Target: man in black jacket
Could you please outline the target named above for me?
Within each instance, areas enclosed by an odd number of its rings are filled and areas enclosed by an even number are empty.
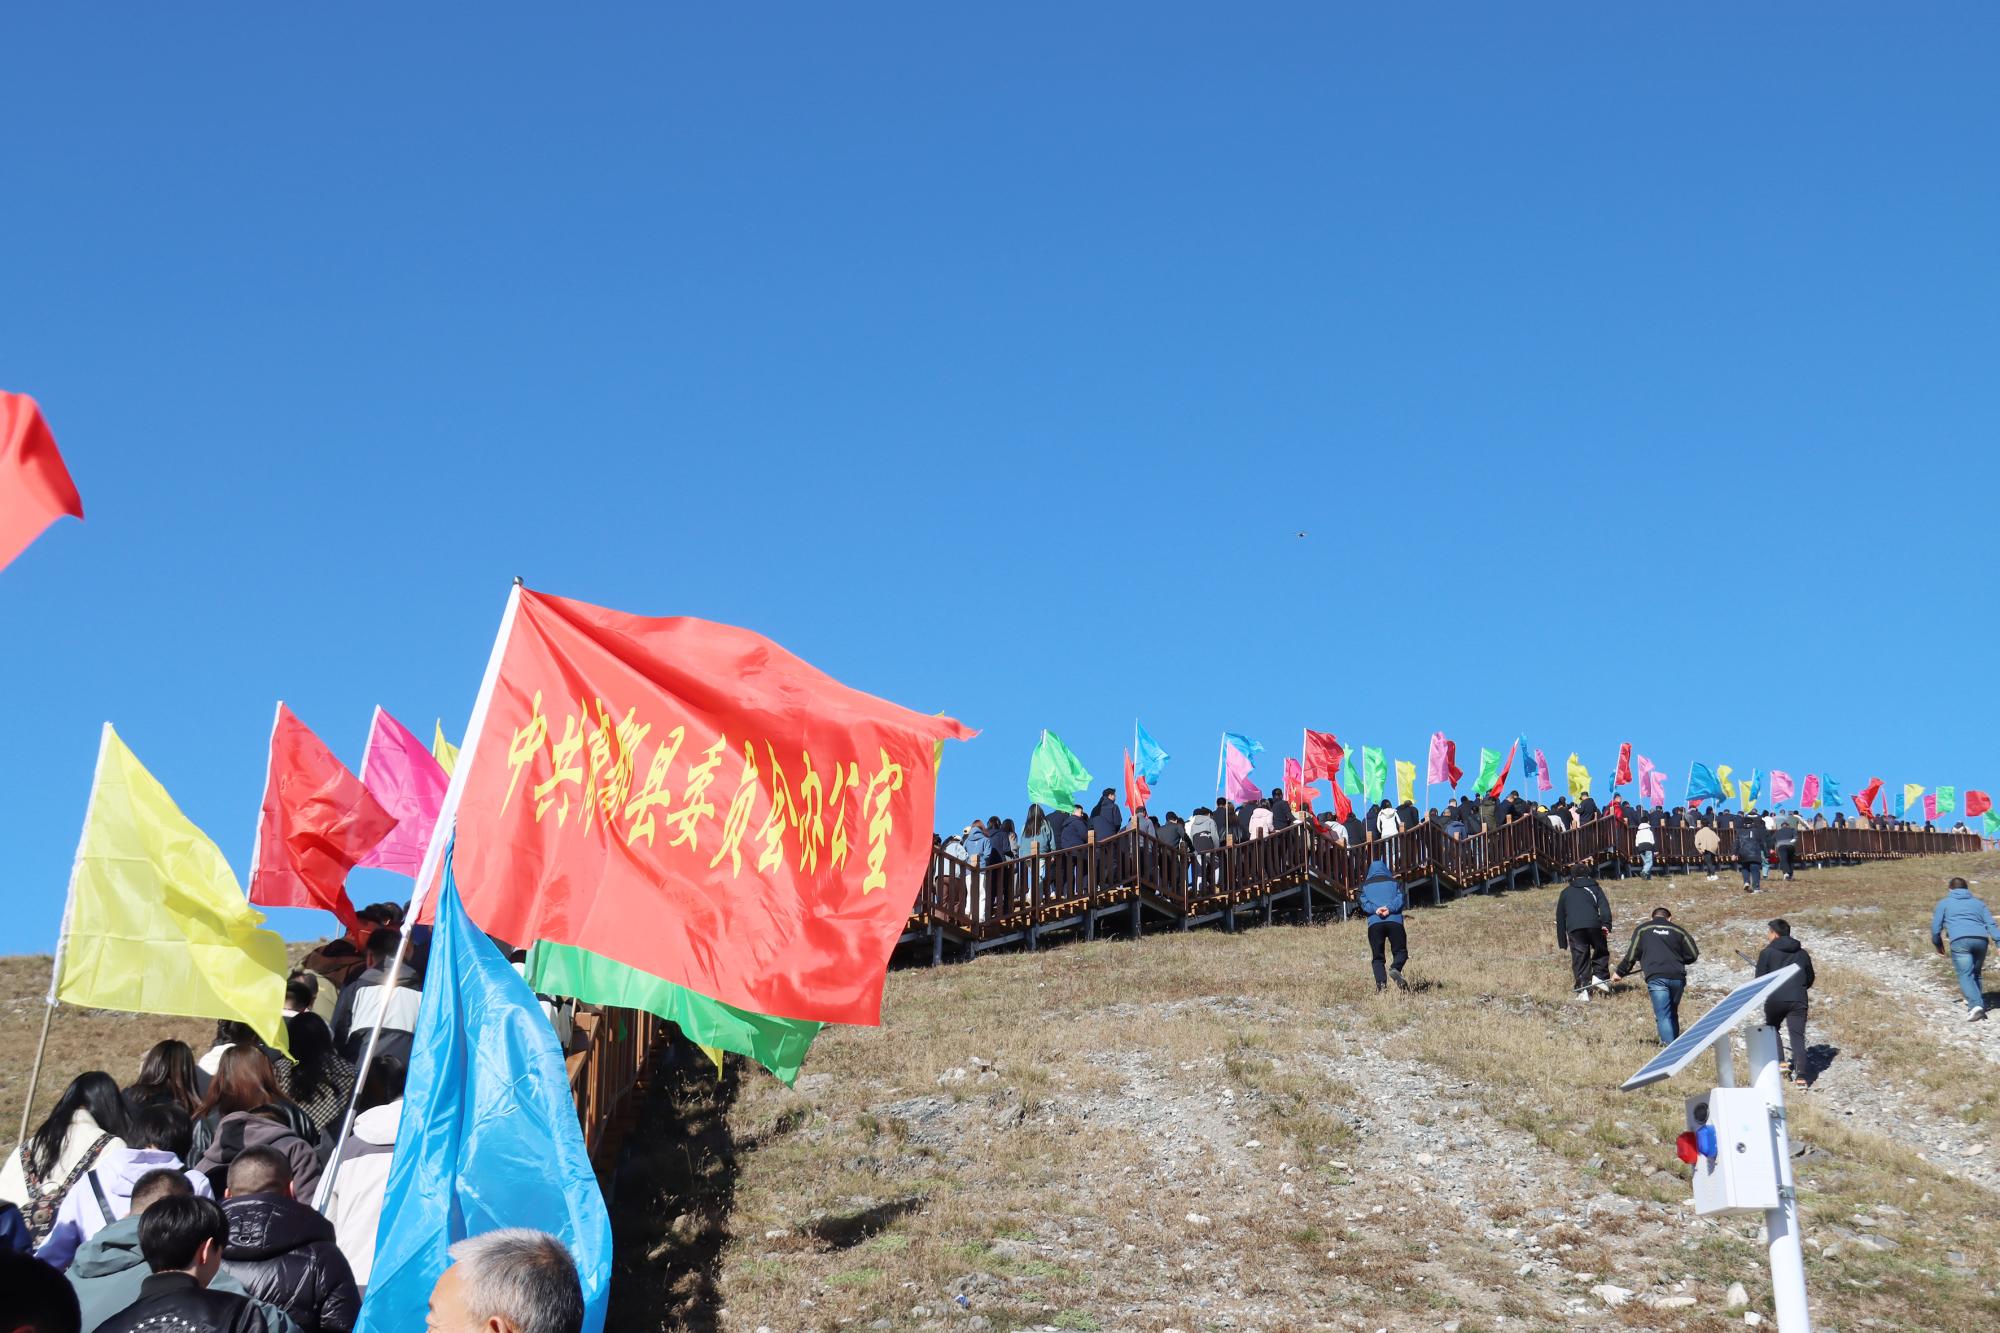
[[[238,1155],[230,1165],[223,1211],[228,1222],[228,1238],[223,1254],[224,1266],[254,1299],[282,1308],[305,1333],[350,1333],[358,1317],[360,1298],[348,1262],[337,1246],[333,1223],[294,1197],[290,1160],[273,1148],[251,1148]]]
[[[1689,932],[1671,921],[1671,910],[1664,906],[1654,908],[1649,921],[1636,928],[1616,974],[1621,980],[1636,968],[1643,971],[1654,1011],[1658,1038],[1663,1046],[1674,1040],[1680,1032],[1678,1007],[1686,982],[1686,966],[1698,960],[1698,946]]]
[[[1776,989],[1765,1001],[1765,1021],[1772,1028],[1785,1027],[1790,1060],[1781,1060],[1781,1068],[1799,1088],[1809,1086],[1805,1077],[1805,1027],[1808,1015],[1809,991],[1816,979],[1811,956],[1792,934],[1790,924],[1782,918],[1768,922],[1767,944],[1757,959],[1755,974],[1761,977],[1796,963],[1800,971]]]
[[[221,1209],[213,1200],[192,1196],[162,1198],[147,1209],[140,1221],[140,1248],[150,1271],[134,1303],[99,1326],[99,1333],[134,1333],[138,1330],[172,1329],[179,1333],[261,1333],[265,1324],[254,1301],[244,1296],[210,1289],[209,1285],[220,1269],[229,1230]]]
[[[1753,810],[1737,821],[1735,828],[1735,848],[1740,867],[1745,892],[1760,891],[1766,849],[1766,830],[1762,820]]]
[[[1575,874],[1558,896],[1556,914],[1557,949],[1567,948],[1571,956],[1575,996],[1579,1001],[1588,1002],[1591,988],[1609,991],[1608,933],[1613,923],[1611,907],[1601,887],[1589,875]]]

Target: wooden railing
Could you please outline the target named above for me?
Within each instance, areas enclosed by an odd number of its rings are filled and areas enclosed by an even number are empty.
[[[572,1052],[566,1060],[570,1087],[589,1155],[602,1171],[608,1167],[608,1157],[636,1107],[635,1097],[661,1043],[673,1030],[673,1024],[642,1011],[579,1005],[575,1013]]]
[[[1047,933],[1074,930],[1090,939],[1106,917],[1127,916],[1135,933],[1149,920],[1183,929],[1219,918],[1232,923],[1246,909],[1269,915],[1282,902],[1311,915],[1317,906],[1344,913],[1374,860],[1382,859],[1410,893],[1428,886],[1434,897],[1568,875],[1578,869],[1615,873],[1640,864],[1634,826],[1606,815],[1579,829],[1557,829],[1546,817],[1531,815],[1492,830],[1456,837],[1428,820],[1385,840],[1372,838],[1351,847],[1303,820],[1273,834],[1204,851],[1169,845],[1148,832],[1129,827],[1105,840],[980,866],[935,850],[903,937],[905,943],[928,939],[935,962],[947,940],[973,951],[1019,942],[1032,950]],[[1978,834],[1840,827],[1798,830],[1792,860],[1802,867],[1981,849]],[[1656,826],[1655,864],[1670,868],[1703,864],[1696,828]],[[1734,829],[1721,829],[1714,858],[1723,865],[1736,863]]]

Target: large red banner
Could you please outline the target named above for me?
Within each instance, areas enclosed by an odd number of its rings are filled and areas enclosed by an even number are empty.
[[[955,720],[918,713],[851,689],[751,631],[690,618],[642,618],[523,589],[456,815],[455,874],[464,905],[480,927],[520,947],[539,939],[585,948],[739,1008],[787,1018],[875,1025],[886,965],[926,874],[932,839],[936,740],[976,735]]]

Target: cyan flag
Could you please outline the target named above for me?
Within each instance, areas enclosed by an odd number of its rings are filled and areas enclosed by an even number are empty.
[[[1841,791],[1836,781],[1829,775],[1822,775],[1822,800],[1824,805],[1829,808],[1838,808],[1841,797]]]
[[[1248,758],[1253,758],[1264,749],[1261,743],[1237,733],[1225,733],[1225,743],[1234,748]]]
[[[1695,763],[1691,765],[1686,799],[1690,801],[1704,799],[1719,802],[1725,797],[1719,780],[1708,765]]]
[[[1907,799],[1904,790],[1896,790],[1891,793],[1890,801],[1891,813],[1895,818],[1902,818],[1907,810]]]
[[[1135,767],[1139,777],[1149,785],[1156,782],[1170,756],[1154,740],[1146,730],[1135,722]]]
[[[1536,781],[1538,772],[1533,750],[1526,746],[1524,736],[1518,736],[1516,743],[1517,751],[1521,755],[1524,766],[1524,784]]]
[[[613,1258],[608,1215],[584,1144],[558,1040],[529,987],[462,909],[448,851],[395,1151],[386,1188],[374,1263],[357,1333],[402,1333],[423,1328],[430,1290],[448,1265],[448,1246],[467,1237],[506,1227],[527,1227],[552,1234],[565,1243],[577,1263],[586,1304],[585,1333],[601,1333]]]

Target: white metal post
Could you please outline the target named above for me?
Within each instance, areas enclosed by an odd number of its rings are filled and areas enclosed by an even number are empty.
[[[1732,1041],[1726,1032],[1714,1045],[1717,1071],[1717,1087],[1732,1088],[1737,1086],[1734,1066]]]
[[[1783,1076],[1779,1061],[1779,1039],[1776,1027],[1761,1025],[1751,1028],[1746,1036],[1753,1087],[1761,1094],[1770,1114],[1772,1145],[1776,1158],[1780,1205],[1766,1211],[1765,1216],[1776,1319],[1780,1333],[1810,1333],[1811,1325],[1807,1300],[1798,1207],[1791,1163],[1791,1153],[1783,1101]],[[1803,1052],[1794,1052],[1794,1058],[1803,1069]]]

